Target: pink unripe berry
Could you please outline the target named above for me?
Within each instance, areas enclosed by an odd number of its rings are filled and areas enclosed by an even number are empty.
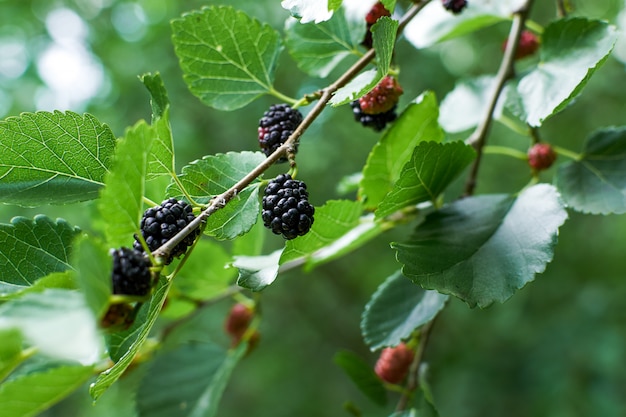
[[[538,49],[540,45],[539,39],[534,33],[527,30],[521,32],[519,43],[515,55],[515,59],[521,59],[534,54]],[[508,43],[508,39],[506,39],[502,45],[502,49],[505,50]]]
[[[556,161],[557,155],[553,149],[549,144],[543,143],[537,143],[530,148],[528,152],[528,163],[533,170],[538,171],[545,170],[551,167],[554,162]]]
[[[398,346],[386,348],[382,351],[374,370],[378,377],[387,382],[394,384],[401,382],[406,376],[410,366],[414,358],[414,352],[403,343],[400,343]]]
[[[392,109],[398,103],[399,97],[403,92],[403,90],[394,76],[387,76],[381,80],[377,86],[368,93],[359,99],[359,104],[363,113],[368,114],[377,114],[384,113]]]
[[[224,326],[225,330],[237,344],[247,329],[253,319],[254,313],[252,309],[241,303],[236,303],[231,309],[229,314],[226,319]]]

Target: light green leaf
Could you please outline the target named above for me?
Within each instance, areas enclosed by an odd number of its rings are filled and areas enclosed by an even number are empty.
[[[343,0],[328,0],[328,10],[330,11],[334,11],[340,8]]]
[[[62,272],[54,272],[36,280],[32,286],[22,286],[4,283],[0,282],[0,300],[4,300],[15,299],[20,297],[27,293],[34,292],[41,292],[49,288],[66,289],[78,289],[78,287],[74,270],[67,270]]]
[[[139,121],[134,127],[127,130],[123,139],[119,141],[116,153],[116,159],[111,170],[105,178],[106,185],[98,202],[98,208],[102,217],[107,221],[105,232],[107,238],[106,242],[109,247],[117,248],[123,246],[129,246],[133,241],[133,236],[139,229],[139,224],[142,213],[142,200],[145,189],[145,179],[147,174],[150,151],[155,134],[154,129],[143,121]]]
[[[84,294],[88,305],[94,313],[96,317],[100,318],[106,311],[112,290],[112,286],[111,275],[113,264],[112,258],[109,253],[109,249],[100,241],[92,236],[82,238],[77,241],[75,253],[73,257],[73,263],[76,268],[78,281]]]
[[[168,292],[171,282],[162,276],[153,293],[146,311],[145,320],[139,313],[134,324],[128,332],[123,333],[126,337],[118,341],[116,345],[109,344],[109,350],[112,356],[111,349],[116,349],[120,359],[110,368],[101,373],[94,384],[90,386],[90,394],[96,400],[118,379],[128,367],[146,339],[158,317]],[[120,346],[128,346],[128,349],[120,349]]]
[[[90,364],[99,359],[102,352],[102,343],[93,314],[87,305],[83,295],[76,291],[56,289],[48,289],[39,293],[28,293],[18,299],[12,300],[0,306],[0,329],[15,328],[20,329],[26,341],[31,345],[37,347],[40,352],[54,358],[65,360],[78,361],[85,364]]]
[[[264,226],[262,220],[257,219],[255,225],[251,228],[249,232],[239,237],[233,241],[231,252],[234,255],[257,256],[261,254],[267,234],[267,230]],[[260,218],[260,211],[259,216]]]
[[[295,18],[286,20],[286,45],[289,52],[301,70],[312,76],[324,78],[348,56],[360,54],[358,47],[365,33],[365,26],[362,22],[358,25],[346,19],[343,9],[339,9],[331,20],[317,24],[312,23],[302,24]]]
[[[10,224],[0,224],[0,296],[21,291],[33,285],[37,280],[54,272],[60,272],[71,269],[70,258],[73,248],[72,244],[73,240],[80,232],[78,228],[70,226],[66,221],[59,219],[55,222],[42,215],[38,215],[32,220],[21,217],[16,217],[12,219]]]
[[[410,159],[413,153],[413,148],[423,141],[432,141],[439,142],[443,140],[444,134],[437,122],[438,116],[438,107],[433,93],[428,92],[419,96],[414,102],[409,105],[370,153],[364,169],[359,191],[359,195],[366,208],[375,209],[399,178],[403,167]]]
[[[512,15],[519,7],[519,0],[500,0],[496,2],[489,0],[473,0],[468,2],[468,6],[460,14],[456,15],[444,9],[439,1],[433,1],[426,5],[415,18],[411,20],[405,29],[404,34],[409,42],[418,49],[429,47],[439,42],[461,36],[495,24],[505,20],[509,20]]]
[[[371,70],[361,73],[345,86],[337,90],[329,102],[333,106],[337,106],[351,102],[361,97],[370,91],[388,74],[394,49],[398,24],[398,22],[386,16],[382,16],[370,29],[373,40],[373,46],[376,52],[376,59],[377,65],[376,70]]]
[[[385,8],[387,10],[392,13],[395,9],[396,4],[396,0],[381,0],[381,2]]]
[[[98,196],[98,191],[103,185],[104,177],[111,163],[115,146],[115,139],[109,127],[101,123],[90,114],[79,115],[71,112],[62,113],[57,111],[53,113],[44,112],[26,113],[0,121],[0,198],[3,202],[28,206],[68,203],[93,199]]]
[[[364,340],[372,351],[391,346],[397,346],[402,340],[406,340],[415,329],[431,321],[445,305],[449,297],[432,290],[425,290],[413,283],[399,272],[390,276],[376,291],[366,306],[362,316],[361,329]]]
[[[403,264],[402,273],[424,288],[456,296],[472,306],[486,307],[495,301],[504,302],[527,283],[533,280],[536,274],[543,272],[552,259],[559,228],[568,216],[555,188],[547,184],[540,184],[523,190],[517,198],[505,195],[487,195],[462,199],[429,216],[417,229],[408,242],[391,244],[396,249],[398,261]]]
[[[559,167],[555,179],[555,184],[567,205],[575,210],[593,214],[626,213],[626,127],[599,130],[586,140],[581,160],[569,162]]]
[[[283,249],[274,252],[268,255],[262,256],[235,256],[232,266],[239,269],[239,275],[237,281],[237,285],[255,291],[260,291],[273,283],[277,276],[279,268],[279,260]]]
[[[280,3],[282,7],[290,12],[292,16],[299,19],[303,24],[311,22],[320,23],[329,20],[333,16],[333,12],[338,6],[336,2],[332,5],[330,0],[328,2],[316,0],[284,0]]]
[[[410,161],[403,168],[400,177],[393,188],[380,204],[376,214],[379,219],[406,207],[430,200],[434,204],[438,197],[452,181],[456,179],[475,157],[476,153],[472,147],[461,142],[453,142],[444,144],[432,142],[423,142],[416,146]]]
[[[356,227],[359,223],[360,216],[362,212],[362,206],[357,202],[345,200],[334,200],[328,202],[321,207],[317,207],[315,211],[313,224],[310,231],[305,235],[286,242],[285,248],[280,259],[280,265],[298,258],[310,256],[314,252],[319,249],[338,239],[350,230]]]
[[[184,15],[180,18],[172,21],[174,47],[184,74],[184,79],[191,92],[208,105],[221,110],[232,110],[243,107],[260,96],[273,90],[274,73],[282,46],[279,34],[268,25],[264,24],[231,7],[210,6]]]
[[[26,358],[26,355],[22,355],[22,346],[23,340],[20,331],[17,329],[4,329],[0,331],[0,340],[3,340],[0,344],[0,383]]]
[[[333,358],[334,362],[342,368],[363,394],[375,403],[381,406],[387,405],[387,394],[382,381],[376,374],[370,364],[366,362],[360,357],[354,353],[349,351],[339,351]]]
[[[149,179],[163,175],[170,175],[175,172],[175,166],[173,140],[169,118],[169,110],[170,106],[168,97],[163,82],[159,73],[153,74],[148,73],[141,76],[140,79],[149,91],[151,96],[152,118],[152,125],[156,134],[152,144],[147,173]]]
[[[37,373],[22,375],[0,385],[0,404],[2,404],[2,417],[27,417],[34,416],[47,409],[69,395],[89,379],[93,372],[93,368],[85,366],[60,366]]]
[[[261,152],[228,152],[230,153],[211,156],[205,156],[202,160],[197,160],[184,167],[179,179],[185,189],[196,202],[203,203],[208,203],[211,198],[224,192],[234,185],[265,159],[265,155]],[[223,208],[211,215],[207,220],[206,233],[220,239],[231,239],[248,231],[257,222],[259,209],[258,194],[258,178],[252,184],[244,189]],[[172,183],[166,193],[171,197],[180,197],[182,193],[176,184]]]
[[[605,62],[617,39],[617,33],[614,27],[602,21],[588,20],[584,18],[572,18],[557,21],[549,25],[543,33],[540,51],[540,62],[536,68],[519,79],[515,89],[510,89],[508,98],[510,110],[516,113],[532,126],[540,126],[546,119],[564,109],[581,91],[595,71]]]

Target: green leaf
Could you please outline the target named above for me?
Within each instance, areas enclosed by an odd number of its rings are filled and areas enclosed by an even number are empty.
[[[131,245],[133,236],[139,229],[139,224],[142,213],[142,204],[145,188],[145,179],[147,174],[150,151],[155,134],[154,129],[141,120],[133,127],[127,130],[124,138],[119,141],[116,151],[116,159],[111,170],[107,175],[105,181],[106,185],[98,202],[98,208],[102,217],[108,221],[105,231],[107,245],[114,248]]]
[[[285,248],[280,259],[280,265],[298,258],[310,256],[314,252],[319,249],[338,239],[350,230],[357,226],[362,212],[362,206],[357,202],[344,200],[329,201],[321,207],[317,207],[315,211],[313,224],[310,231],[305,235],[286,242]]]
[[[279,262],[282,252],[282,248],[268,255],[262,256],[235,256],[232,265],[239,269],[239,275],[237,281],[237,285],[255,291],[260,291],[273,283],[277,276],[279,268]]]
[[[233,241],[231,252],[234,255],[259,256],[262,252],[267,233],[267,230],[264,226],[262,220],[257,219],[256,223],[249,232],[239,237]],[[259,216],[260,218],[260,211]]]
[[[301,25],[297,19],[289,19],[286,23],[286,45],[289,52],[301,70],[312,76],[325,78],[335,68],[349,56],[359,54],[358,47],[364,35],[365,26],[361,21],[359,25],[346,19],[343,9],[339,9],[332,19],[318,24],[310,23]]]
[[[370,91],[388,74],[394,49],[398,26],[398,22],[386,16],[382,16],[370,29],[373,40],[373,46],[376,52],[376,61],[377,65],[376,70],[371,70],[361,73],[345,86],[337,90],[329,102],[333,106],[337,106],[351,102],[361,97]]]
[[[362,316],[361,325],[362,334],[365,342],[372,351],[391,346],[397,346],[402,340],[406,340],[415,329],[431,321],[445,305],[449,297],[432,290],[425,290],[413,283],[400,272],[396,272],[380,285],[366,306]]]
[[[335,11],[341,7],[342,3],[343,0],[328,0],[328,10],[331,11]]]
[[[172,21],[174,47],[184,74],[184,79],[191,92],[208,105],[221,110],[232,110],[243,107],[260,96],[273,90],[274,73],[282,46],[279,34],[268,25],[264,24],[231,7],[212,6],[186,14]]]
[[[581,91],[595,71],[605,62],[617,39],[617,33],[614,27],[602,21],[588,20],[584,18],[572,18],[557,21],[549,25],[543,33],[540,51],[540,62],[536,68],[518,80],[514,89],[509,89],[508,107],[532,126],[540,126],[546,119],[564,109]]]
[[[488,75],[464,80],[456,84],[455,88],[445,97],[440,106],[439,122],[446,131],[451,133],[464,131],[476,127],[484,116],[492,91],[492,87],[495,76]],[[497,119],[501,116],[504,99],[498,101],[497,106],[494,112],[494,117]]]
[[[242,343],[235,349],[227,351],[213,343],[194,343],[184,345],[173,351],[167,352],[157,357],[150,367],[139,388],[137,402],[140,416],[161,417],[179,416],[184,417],[211,417],[216,415],[220,399],[234,369],[247,350],[246,344]]]
[[[61,272],[54,272],[36,280],[32,286],[22,286],[9,284],[0,282],[0,300],[6,300],[19,298],[27,293],[36,292],[41,292],[49,288],[64,289],[77,289],[78,287],[74,270],[68,270]]]
[[[207,156],[184,167],[179,178],[184,188],[194,200],[200,203],[208,203],[213,196],[219,195],[233,186],[266,158],[262,152],[228,152],[230,153]],[[205,233],[220,239],[231,239],[250,230],[257,220],[259,211],[258,192],[259,179],[242,191],[223,208],[208,217]],[[176,184],[172,183],[167,190],[168,197],[181,197],[182,193]]]
[[[140,79],[149,91],[151,96],[152,118],[152,125],[156,134],[152,144],[147,173],[149,179],[163,175],[172,175],[175,171],[175,162],[174,155],[173,140],[169,118],[169,110],[170,106],[168,97],[163,82],[159,73],[153,74],[148,74],[141,75]]]
[[[437,122],[438,116],[438,107],[433,93],[428,92],[419,96],[414,102],[409,105],[370,153],[364,169],[359,191],[359,195],[366,208],[375,209],[399,178],[403,167],[411,159],[413,148],[423,141],[432,141],[439,142],[443,140],[444,134]]]
[[[73,257],[73,263],[76,267],[78,280],[87,302],[96,317],[100,318],[106,311],[112,291],[111,273],[113,266],[113,262],[108,249],[102,242],[92,236],[82,238],[77,241],[75,253]]]
[[[122,340],[118,340],[116,346],[109,345],[109,351],[117,347],[118,354],[123,350],[118,347],[127,345],[128,347],[113,366],[100,374],[95,382],[90,386],[90,394],[96,400],[118,379],[128,367],[146,339],[158,317],[168,292],[171,282],[162,276],[153,293],[147,309],[145,319],[140,319],[141,311],[139,314],[130,332],[124,333],[126,337]]]
[[[188,297],[195,299],[208,299],[220,293],[226,289],[233,278],[235,274],[235,270],[231,268],[226,269],[225,266],[229,264],[231,258],[221,246],[212,240],[204,239],[200,239],[196,244],[193,251],[193,255],[188,258],[183,269],[179,273],[174,281],[174,288]]]
[[[364,394],[371,400],[378,405],[383,406],[387,404],[387,394],[382,381],[375,373],[371,365],[354,353],[349,351],[340,351],[334,355],[334,362],[342,368],[363,394]]]
[[[444,9],[439,1],[433,1],[426,5],[415,18],[411,20],[405,29],[404,34],[409,42],[418,49],[429,47],[439,42],[464,35],[509,19],[512,14],[519,8],[519,0],[502,0],[495,2],[488,0],[475,0],[468,2],[467,8],[461,13],[456,15]]]
[[[575,210],[587,213],[598,214],[607,214],[612,213],[621,214],[626,212],[626,127],[606,129],[596,132],[586,141],[581,159],[560,166],[555,178],[555,184],[567,205]]]
[[[0,330],[0,339],[2,342],[0,345],[0,383],[28,356],[22,354],[22,346],[23,340],[20,331],[17,329]]]
[[[396,4],[396,0],[381,0],[381,2],[385,8],[387,10],[392,13],[395,9]]]
[[[64,360],[79,361],[85,364],[90,364],[99,359],[102,351],[102,343],[93,314],[87,305],[84,296],[76,291],[56,289],[48,289],[42,292],[24,294],[21,298],[10,301],[0,306],[0,329],[15,328],[20,329],[25,340],[31,345],[37,347],[40,352],[51,357]]]
[[[380,204],[376,214],[379,219],[405,207],[428,201],[435,203],[439,195],[446,189],[449,184],[459,176],[475,157],[476,153],[472,147],[461,142],[454,142],[443,144],[435,142],[423,142],[415,147],[411,159],[403,168],[399,178],[393,188]]]
[[[3,202],[28,206],[77,202],[96,198],[103,183],[104,177],[111,163],[115,146],[115,139],[109,127],[101,123],[93,115],[86,114],[82,116],[68,111],[64,113],[57,111],[53,113],[46,112],[26,113],[0,121],[0,198]]]
[[[60,272],[71,269],[70,258],[73,248],[72,244],[73,240],[80,232],[78,228],[70,226],[66,221],[59,219],[55,222],[42,215],[38,215],[32,220],[21,217],[16,217],[12,219],[10,224],[0,224],[0,292],[5,295],[23,290],[27,287],[32,286],[37,280],[54,272]]]
[[[60,366],[37,373],[22,375],[0,385],[0,404],[2,404],[2,417],[25,417],[34,416],[47,409],[69,395],[89,379],[93,372],[93,368],[85,366]]]
[[[403,264],[402,273],[424,288],[456,296],[472,306],[486,307],[496,301],[503,302],[512,296],[515,291],[534,279],[535,274],[543,272],[548,262],[552,260],[554,247],[557,241],[558,229],[568,217],[555,187],[547,184],[540,184],[523,190],[517,198],[505,195],[487,195],[462,199],[427,217],[408,242],[391,244],[397,250],[397,260]]]
[[[334,10],[338,7],[335,1],[332,5],[330,0],[328,2],[324,2],[317,0],[284,0],[280,3],[282,7],[290,12],[293,17],[300,19],[301,23],[315,22],[317,24],[329,20],[333,15],[332,9]]]

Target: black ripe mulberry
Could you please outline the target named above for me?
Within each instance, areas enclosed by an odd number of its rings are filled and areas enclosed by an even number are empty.
[[[468,2],[465,0],[442,0],[444,8],[454,14],[458,14],[467,6]]]
[[[259,120],[258,135],[259,144],[266,157],[270,155],[288,139],[303,120],[303,116],[297,109],[293,109],[287,104],[278,104],[271,106],[269,110],[264,113],[263,117]],[[286,162],[287,158],[283,157],[277,162]]]
[[[391,110],[386,112],[375,114],[367,114],[363,112],[360,105],[358,100],[356,100],[351,103],[355,120],[361,123],[363,126],[372,128],[376,131],[380,131],[384,129],[387,123],[393,122],[397,118],[395,105]]]
[[[151,288],[151,273],[150,268],[151,264],[149,259],[144,252],[123,247],[119,249],[112,249],[111,254],[113,258],[112,283],[113,287],[113,294],[143,296],[147,295]]]
[[[195,219],[191,205],[184,201],[171,198],[162,202],[161,205],[147,209],[144,213],[140,225],[141,233],[150,251],[154,251],[163,245]],[[199,233],[199,228],[192,232],[182,241],[174,247],[169,258],[164,262],[167,266],[173,259],[185,253],[188,247],[192,245]],[[143,250],[140,240],[135,236],[134,248],[138,250]]]
[[[267,185],[262,201],[262,217],[265,227],[269,228],[275,234],[281,234],[285,239],[290,240],[303,235],[309,231],[314,220],[314,207],[308,202],[308,193],[304,182],[292,179],[289,174],[282,174],[278,176]]]

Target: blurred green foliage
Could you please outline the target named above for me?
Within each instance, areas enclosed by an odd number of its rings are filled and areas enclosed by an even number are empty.
[[[623,254],[626,234],[626,216],[588,216],[572,213],[562,230],[554,259],[545,272],[505,304],[474,311],[455,299],[437,320],[426,356],[435,399],[442,416],[468,417],[507,416],[623,416],[626,411],[626,308],[626,265]],[[217,3],[232,5],[280,29],[288,15],[277,1],[190,1],[142,0],[131,2],[112,0],[37,0],[30,1],[0,0],[0,52],[11,42],[18,43],[17,66],[24,70],[16,76],[0,75],[0,118],[49,107],[37,103],[46,87],[37,70],[37,59],[52,40],[44,22],[51,11],[65,7],[80,16],[88,29],[85,46],[102,67],[104,83],[94,97],[76,107],[58,110],[88,111],[111,127],[118,137],[140,118],[150,118],[149,94],[136,77],[145,72],[161,72],[169,93],[178,168],[204,155],[230,151],[257,150],[256,121],[273,100],[267,96],[238,111],[222,112],[205,107],[186,88],[171,45],[169,21],[186,11]],[[382,410],[368,403],[331,359],[340,348],[355,351],[374,364],[376,354],[368,352],[359,333],[360,312],[379,283],[399,267],[387,242],[404,238],[410,230],[393,230],[352,254],[307,274],[290,270],[262,295],[261,344],[236,370],[222,402],[219,416],[347,416],[341,404],[351,400],[368,416],[382,415]],[[459,78],[496,73],[508,25],[501,24],[420,52],[401,39],[395,55],[405,93],[400,102],[401,108],[426,89],[434,91],[440,101]],[[315,206],[338,196],[335,187],[340,178],[360,170],[378,135],[354,123],[349,106],[327,109],[303,137],[298,156],[300,178],[307,181]],[[624,64],[610,57],[574,104],[544,124],[539,133],[544,140],[578,152],[589,133],[603,126],[626,124],[626,97]],[[92,407],[86,388],[44,414],[48,416],[132,416],[126,393],[136,383],[139,367]],[[525,163],[497,155],[485,155],[476,193],[517,191],[529,178]],[[71,207],[57,206],[28,208],[0,205],[0,221],[6,223],[15,215],[31,217],[39,213],[67,219],[70,223],[87,229],[96,212],[93,202]],[[338,69],[326,80],[305,78],[283,51],[276,79],[278,90],[296,97],[324,86],[340,73]],[[573,1],[577,14],[614,21],[624,2],[616,0],[598,0],[593,2]],[[195,326],[220,340],[226,304],[195,320]],[[527,149],[528,140],[495,123],[489,143]],[[554,2],[536,2],[531,18],[544,25],[556,17]],[[266,251],[283,243],[271,238]],[[555,168],[541,174],[549,182]]]

